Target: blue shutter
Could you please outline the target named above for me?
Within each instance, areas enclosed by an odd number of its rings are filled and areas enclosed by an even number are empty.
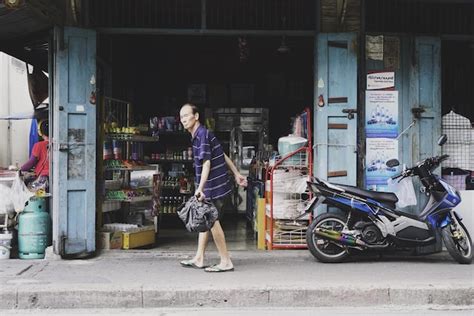
[[[350,118],[342,111],[346,109],[357,110],[357,35],[353,33],[339,33],[337,34],[319,34],[317,38],[317,50],[315,63],[317,70],[315,74],[314,135],[315,142],[314,159],[314,176],[337,183],[352,185],[356,185],[357,175],[357,113]],[[318,106],[320,95],[324,100],[324,106]]]
[[[412,108],[422,108],[423,110],[420,117],[406,135],[402,136],[399,145],[402,152],[402,159],[409,167],[415,164],[419,161],[427,157],[441,154],[441,149],[437,144],[437,140],[441,133],[441,57],[440,50],[441,44],[439,38],[417,37],[405,53],[409,55],[409,67],[408,82],[404,83],[404,89],[409,90],[407,95],[408,101],[401,106],[401,116],[404,126],[408,126],[412,122],[415,117],[412,113]],[[417,213],[426,202],[427,197],[423,194],[419,192],[420,182],[414,181],[416,192],[418,192],[418,207],[412,207],[409,211]]]
[[[53,158],[52,181],[53,207],[53,244],[55,252],[65,256],[78,256],[90,254],[95,251],[96,169],[96,105],[89,102],[91,93],[95,88],[91,83],[91,77],[96,75],[96,32],[90,30],[66,27],[62,30],[55,28],[55,35],[53,75],[54,91],[53,97]]]

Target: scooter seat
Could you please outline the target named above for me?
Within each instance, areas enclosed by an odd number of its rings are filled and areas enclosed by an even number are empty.
[[[365,190],[352,186],[337,184],[335,184],[339,187],[345,190],[345,192],[359,196],[372,199],[382,203],[387,204],[391,206],[396,204],[395,203],[399,201],[398,200],[397,196],[393,193],[387,192],[379,192],[375,191]]]

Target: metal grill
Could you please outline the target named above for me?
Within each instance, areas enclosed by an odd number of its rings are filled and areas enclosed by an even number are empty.
[[[162,0],[158,1],[152,0],[98,0],[96,1],[91,1],[90,7],[90,19],[92,26],[99,27],[121,27],[144,28],[199,28],[201,24],[201,2],[194,0]]]
[[[442,148],[444,154],[447,154],[451,157],[442,164],[443,168],[443,178],[457,189],[462,190],[466,190],[466,180],[470,181],[469,175],[474,169],[474,129],[471,124],[470,120],[452,111],[442,117],[442,127],[443,133],[447,135],[448,139],[447,143]]]
[[[315,30],[315,0],[210,0],[204,1],[190,0],[97,0],[90,3],[90,26],[105,28],[112,27],[129,28],[200,29],[204,26],[208,29],[237,29],[260,30]],[[205,15],[205,21],[201,20]]]
[[[109,123],[115,122],[118,126],[122,127],[126,127],[130,126],[131,116],[131,105],[129,102],[108,97],[104,97],[104,122]]]
[[[283,30],[314,30],[315,26],[314,20],[315,12],[315,1],[311,0],[224,0],[207,0],[207,27],[211,29],[254,29]]]
[[[389,0],[366,0],[366,23],[368,32],[418,33],[435,34],[461,34],[470,35],[474,33],[474,3],[461,3],[453,1],[453,4],[448,1],[443,3],[437,2],[402,0],[395,1]]]

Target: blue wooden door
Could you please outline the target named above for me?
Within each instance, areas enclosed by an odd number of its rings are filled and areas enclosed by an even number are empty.
[[[317,38],[317,50],[315,64],[317,68],[315,75],[315,98],[314,113],[315,117],[314,130],[315,149],[314,154],[314,173],[316,177],[343,184],[356,185],[357,175],[357,113],[353,112],[357,110],[357,35],[352,33],[339,33],[337,34],[319,34]]]
[[[400,138],[399,145],[403,162],[410,166],[427,157],[441,154],[441,149],[437,144],[437,140],[441,133],[441,51],[440,53],[441,45],[439,38],[418,37],[410,41],[412,46],[405,52],[409,57],[409,65],[408,82],[404,84],[404,88],[408,90],[407,97],[407,101],[401,107],[401,117],[404,126],[408,126],[415,120],[414,125],[404,134]],[[418,206],[409,209],[416,214],[426,201],[426,196],[418,191]],[[415,181],[414,183],[417,190],[420,186],[420,183]]]
[[[94,83],[96,72],[96,36],[95,31],[66,27],[62,30],[55,28],[55,36],[53,80],[53,148],[52,190],[53,198],[53,244],[55,252],[64,256],[81,256],[90,254],[95,251],[96,167],[96,106],[90,102],[90,97],[95,87]]]

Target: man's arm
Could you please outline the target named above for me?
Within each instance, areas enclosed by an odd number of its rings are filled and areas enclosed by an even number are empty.
[[[240,173],[237,169],[232,160],[224,153],[225,159],[225,161],[227,165],[234,175],[234,177],[237,183],[242,186],[246,187],[247,185],[247,179],[243,176]]]
[[[195,195],[198,196],[199,200],[203,200],[205,197],[204,193],[203,192],[205,184],[206,183],[210,172],[211,162],[210,160],[205,160],[203,163],[200,181],[199,185],[196,191],[195,190]]]

